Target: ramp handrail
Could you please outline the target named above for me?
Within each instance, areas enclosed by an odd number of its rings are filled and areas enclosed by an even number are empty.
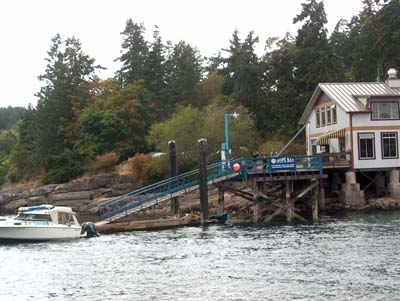
[[[140,210],[131,210],[138,207],[144,208],[165,202],[179,195],[195,190],[199,184],[199,170],[197,169],[158,182],[102,203],[98,205],[101,220],[109,219],[112,220],[124,217]],[[209,183],[215,183],[223,181],[236,176],[239,176],[246,180],[249,175],[262,174],[269,176],[271,181],[274,174],[278,172],[289,172],[296,177],[298,172],[310,171],[317,172],[322,176],[323,172],[323,158],[317,154],[312,156],[299,156],[254,158],[244,158],[228,161],[220,161],[207,166],[207,179]],[[239,163],[241,167],[240,172],[235,172],[232,168],[235,163]],[[117,215],[119,216],[113,219]]]
[[[108,218],[112,219],[113,216],[129,210],[133,208],[141,206],[158,198],[164,197],[160,203],[167,201],[174,197],[174,193],[181,191],[185,192],[190,188],[199,184],[199,170],[194,170],[158,182],[113,199],[102,203],[98,205],[101,221]],[[207,166],[207,177],[208,181],[221,178],[220,180],[224,180],[224,177],[235,173],[231,168],[235,163],[240,161],[240,159],[235,160],[231,160],[228,165],[226,161],[220,161]]]

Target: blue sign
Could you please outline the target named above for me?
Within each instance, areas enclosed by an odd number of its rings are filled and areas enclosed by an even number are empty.
[[[270,159],[270,164],[271,170],[292,170],[296,169],[296,164],[295,157],[274,157]]]

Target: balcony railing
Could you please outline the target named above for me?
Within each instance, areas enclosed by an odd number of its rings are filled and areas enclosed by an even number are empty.
[[[351,153],[349,152],[342,152],[340,153],[323,153],[319,154],[323,159],[323,167],[326,168],[343,168],[350,167],[351,165]]]

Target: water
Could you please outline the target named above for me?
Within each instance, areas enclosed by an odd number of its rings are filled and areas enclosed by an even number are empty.
[[[400,212],[395,213],[361,214],[349,214],[340,217],[326,216],[316,225],[264,225],[257,227],[250,224],[236,223],[212,226],[205,230],[193,227],[153,232],[129,232],[67,242],[0,244],[0,300],[227,300],[400,300]]]

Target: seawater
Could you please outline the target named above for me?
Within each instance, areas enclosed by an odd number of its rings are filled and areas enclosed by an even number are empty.
[[[16,243],[0,243],[0,300],[400,300],[400,212],[388,213],[362,214],[355,213],[338,216],[323,216],[318,224],[295,224],[255,225],[232,221],[225,225],[214,225],[207,228],[191,227],[153,232],[130,232],[106,235],[96,238],[60,242]]]

